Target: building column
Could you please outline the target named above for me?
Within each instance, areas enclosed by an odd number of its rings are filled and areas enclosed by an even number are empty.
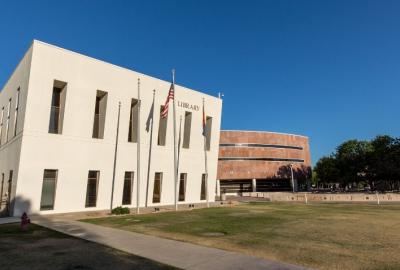
[[[252,179],[252,192],[256,192],[256,185],[257,187],[256,179]]]
[[[218,178],[216,181],[216,196],[220,197],[219,196],[221,195],[220,188],[220,181]]]

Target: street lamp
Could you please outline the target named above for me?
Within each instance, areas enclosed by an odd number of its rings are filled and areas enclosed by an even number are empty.
[[[293,194],[295,192],[294,181],[293,166],[292,162],[291,164],[289,164],[291,172],[291,178],[292,190]]]

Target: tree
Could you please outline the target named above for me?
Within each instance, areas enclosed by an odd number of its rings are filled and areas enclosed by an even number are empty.
[[[335,157],[333,156],[330,156],[326,157],[322,157],[316,164],[314,168],[314,170],[318,178],[318,182],[321,183],[333,183],[338,181],[339,173],[340,173],[337,167],[337,163]]]
[[[349,184],[368,182],[372,189],[385,190],[389,190],[400,189],[400,138],[395,138],[385,135],[380,135],[369,141],[350,140],[343,143],[337,147],[334,153],[327,157],[321,158],[317,163],[314,169],[319,182],[330,183],[340,183],[343,187]]]
[[[312,170],[311,182],[312,184],[317,186],[318,188],[318,184],[320,180],[318,175],[316,171],[314,170],[316,169]]]
[[[397,138],[393,138],[384,134],[383,136],[378,136],[371,142],[373,149],[369,156],[369,163],[368,178],[370,181],[372,186],[376,186],[379,190],[394,189],[396,183],[398,187],[398,182],[400,178],[400,140]]]
[[[355,182],[358,183],[361,181],[365,180],[366,173],[368,168],[368,159],[369,155],[373,150],[371,143],[367,141],[350,140],[343,143],[337,147],[335,155],[336,162],[337,168],[339,172],[339,182],[344,186],[351,184]]]

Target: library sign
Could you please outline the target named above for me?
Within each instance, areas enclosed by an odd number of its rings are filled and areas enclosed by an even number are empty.
[[[194,111],[198,111],[200,110],[200,106],[188,103],[188,102],[177,101],[178,108],[179,107],[183,107],[181,108],[188,109]]]

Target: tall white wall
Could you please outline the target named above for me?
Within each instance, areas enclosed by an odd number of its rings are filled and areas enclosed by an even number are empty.
[[[0,153],[0,186],[1,184],[1,174],[4,173],[3,198],[8,191],[8,184],[10,171],[13,171],[12,186],[10,197],[11,205],[10,210],[12,215],[14,203],[21,205],[28,202],[23,202],[20,197],[16,196],[16,192],[18,177],[20,156],[26,104],[29,85],[30,68],[32,53],[32,47],[30,47],[4,86],[0,94],[0,118],[1,116],[1,110],[4,106],[4,116],[2,130],[0,140],[1,140]],[[9,122],[8,139],[6,137],[6,132],[7,114],[9,103],[9,99],[11,99],[10,118]],[[14,125],[15,120],[15,112],[18,88],[20,90],[18,116],[16,125]]]
[[[164,104],[169,89],[170,83],[56,47],[35,41],[33,45],[32,63],[22,149],[18,180],[17,195],[29,201],[29,209],[24,209],[24,205],[16,206],[16,216],[23,211],[38,212],[40,208],[41,193],[44,169],[58,169],[58,175],[56,195],[54,210],[40,212],[41,214],[110,209],[110,204],[118,105],[121,101],[120,131],[115,183],[114,206],[121,205],[124,176],[125,171],[135,171],[132,203],[131,208],[136,206],[137,171],[136,164],[136,151],[137,143],[128,143],[128,133],[131,98],[137,98],[137,79],[141,79],[141,154],[140,205],[144,207],[147,182],[147,172],[150,136],[145,130],[145,126],[152,102],[153,89],[156,89],[152,160],[150,173],[148,206],[152,205],[154,172],[163,172],[161,203],[156,205],[174,204],[173,153],[173,132],[172,105],[169,111],[166,146],[157,146],[157,140],[160,106]],[[214,201],[222,101],[220,99],[176,85],[175,92],[176,101],[183,101],[200,107],[199,111],[193,111],[191,132],[190,149],[181,149],[180,172],[188,173],[185,204],[200,202],[201,175],[204,171],[204,142],[202,134],[202,99],[205,98],[206,115],[213,117],[211,141],[211,149],[208,153],[209,187],[210,200]],[[68,82],[62,135],[48,133],[53,80]],[[92,139],[92,133],[96,90],[108,91],[108,97],[104,139]],[[100,177],[97,204],[97,208],[85,208],[87,178],[89,170],[100,170]],[[180,116],[184,119],[185,109],[176,106],[177,130]]]

